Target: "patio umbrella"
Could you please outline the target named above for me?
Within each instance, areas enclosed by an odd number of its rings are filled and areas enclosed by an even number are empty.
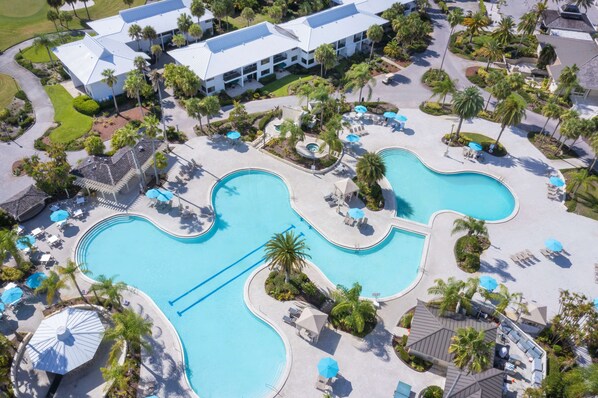
[[[332,357],[327,357],[320,360],[318,364],[318,371],[321,376],[325,378],[330,378],[334,377],[338,374],[339,370],[338,363]]]
[[[60,312],[43,320],[26,347],[26,351],[30,358],[33,368],[45,371],[63,375],[91,360],[94,356],[104,334],[104,327],[95,311],[91,311],[72,308],[67,308]]]
[[[160,191],[157,189],[149,189],[145,194],[145,196],[151,199],[155,199],[159,197],[160,195]]]
[[[20,301],[23,295],[23,291],[21,288],[17,287],[13,287],[3,292],[1,297],[0,298],[2,302],[8,305],[13,305]]]
[[[402,115],[398,114],[400,115],[395,116],[395,120],[399,121],[400,122],[406,122],[408,120],[406,116]]]
[[[241,134],[237,131],[230,131],[226,134],[229,139],[236,140],[240,138]]]
[[[363,210],[358,208],[350,208],[348,212],[349,216],[355,219],[359,219],[364,217],[365,214]]]
[[[545,245],[548,250],[555,252],[561,252],[563,249],[562,243],[555,239],[549,239],[545,241]]]
[[[478,152],[483,150],[482,145],[476,142],[471,142],[468,144],[469,148],[470,148]]]
[[[29,247],[34,245],[36,243],[36,239],[34,236],[30,235],[26,235],[17,239],[16,245],[17,249],[22,250],[24,250]]]
[[[554,176],[553,176],[549,178],[549,180],[550,184],[556,187],[561,187],[565,185],[565,183],[561,178]]]
[[[360,137],[354,134],[349,134],[348,136],[347,134],[346,140],[351,143],[355,143],[360,141]]]
[[[159,194],[160,195],[156,197],[157,200],[161,202],[166,202],[171,200],[174,196],[174,195],[171,191],[161,188],[159,190],[158,188]]]
[[[52,212],[50,216],[51,221],[55,222],[59,222],[64,221],[69,218],[70,215],[68,211],[64,210],[58,210],[53,212]]]
[[[365,113],[367,112],[367,108],[366,107],[362,105],[359,105],[354,108],[355,112],[360,113]]]
[[[481,287],[490,292],[495,290],[498,285],[497,281],[492,277],[486,275],[479,278],[480,284]]]
[[[398,115],[394,112],[386,111],[388,112],[384,112],[383,117],[388,118],[394,118]]]
[[[4,303],[0,302],[0,316],[2,312],[3,313],[5,309],[5,307]]]
[[[38,288],[41,284],[43,280],[47,279],[47,276],[43,273],[39,272],[31,275],[26,279],[25,285],[30,288],[34,289]]]
[[[594,303],[594,307],[597,311],[598,309],[598,298],[595,298],[593,302]]]

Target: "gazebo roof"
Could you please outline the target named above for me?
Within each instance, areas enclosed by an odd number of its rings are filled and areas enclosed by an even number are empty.
[[[329,316],[325,313],[320,311],[314,308],[305,308],[295,323],[297,326],[302,328],[318,336],[325,325]]]
[[[20,220],[22,215],[26,214],[29,211],[40,204],[45,203],[45,200],[50,197],[45,193],[33,185],[30,186],[21,191],[0,205],[0,208],[9,214],[15,219]]]
[[[359,190],[358,186],[349,178],[348,178],[338,181],[334,184],[336,189],[340,191],[342,195],[349,195],[359,191]]]
[[[547,326],[547,307],[545,306],[539,307],[535,305],[529,305],[526,313],[521,314],[520,319],[529,322],[542,326]]]

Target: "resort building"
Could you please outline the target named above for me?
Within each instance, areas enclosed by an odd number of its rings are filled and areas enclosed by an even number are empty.
[[[5,202],[0,204],[0,208],[5,212],[14,218],[17,222],[22,222],[32,218],[41,212],[45,206],[45,202],[49,197],[48,195],[33,185],[31,185],[10,198]]]
[[[323,44],[332,44],[339,57],[348,57],[359,51],[366,51],[369,47],[369,41],[366,36],[367,29],[373,25],[384,25],[387,21],[375,15],[360,11],[353,3],[329,9],[309,16],[299,18],[277,26],[266,22],[215,37],[202,42],[168,52],[177,63],[189,66],[202,80],[202,91],[206,94],[211,94],[237,86],[243,87],[249,82],[260,79],[273,73],[278,69],[283,69],[293,65],[299,65],[305,68],[309,68],[317,64],[314,58],[315,49]]]
[[[586,40],[592,40],[592,34],[596,32],[587,15],[581,12],[578,7],[572,4],[564,4],[556,10],[545,10],[542,14],[541,28],[550,35]]]
[[[361,11],[379,15],[386,10],[392,7],[396,3],[402,4],[405,8],[405,12],[408,13],[416,9],[416,4],[415,0],[333,0],[333,2],[340,5],[347,4],[355,4],[357,8]]]

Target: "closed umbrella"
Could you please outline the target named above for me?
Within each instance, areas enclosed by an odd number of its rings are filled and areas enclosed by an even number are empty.
[[[4,291],[0,297],[1,301],[7,305],[13,305],[20,301],[23,295],[23,290],[18,287],[14,287]]]
[[[545,241],[545,245],[547,249],[553,252],[561,252],[563,249],[562,243],[555,239],[549,239]]]
[[[366,107],[362,105],[359,105],[354,108],[355,112],[360,113],[365,113],[367,112],[367,108]]]
[[[28,277],[25,283],[26,286],[32,289],[34,289],[38,288],[41,284],[43,280],[47,279],[47,277],[44,273],[38,272],[39,273],[35,273]]]
[[[50,216],[51,221],[55,222],[59,222],[64,221],[69,218],[70,215],[68,211],[64,210],[58,210],[53,212],[52,212]]]
[[[321,376],[325,378],[333,378],[338,374],[339,370],[338,363],[332,357],[327,357],[320,360],[318,364],[318,371]]]
[[[498,284],[496,280],[492,277],[488,276],[483,276],[479,278],[480,284],[481,287],[488,291],[493,291],[497,288]]]

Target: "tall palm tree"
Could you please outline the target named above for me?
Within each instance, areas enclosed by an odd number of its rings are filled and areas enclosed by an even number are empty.
[[[444,51],[443,56],[440,67],[440,70],[443,70],[443,66],[446,54],[448,50],[455,28],[462,23],[464,18],[463,9],[458,7],[454,7],[447,15],[447,20],[451,28],[448,41]]]
[[[484,109],[486,111],[490,103],[492,96],[494,96],[499,102],[505,99],[513,91],[508,81],[501,76],[501,79],[500,79],[490,86],[488,90],[491,95],[489,96]]]
[[[159,127],[160,122],[156,116],[151,114],[145,116],[141,125],[144,130],[144,135],[151,139],[152,147],[153,166],[156,183],[158,186],[159,182],[159,175],[157,167],[156,151],[155,144],[155,140],[158,136],[161,131]]]
[[[4,260],[8,254],[9,255],[12,256],[19,269],[24,262],[24,261],[20,251],[17,246],[17,242],[20,238],[18,234],[15,230],[0,229],[0,259]]]
[[[336,52],[331,44],[323,44],[316,48],[314,55],[315,60],[321,65],[321,75],[323,78],[325,71],[326,71],[334,66],[336,62],[337,58]]]
[[[202,102],[199,98],[194,97],[184,101],[185,109],[189,117],[194,118],[198,120],[200,125],[200,128],[203,132],[203,127],[202,118],[205,114],[205,109]]]
[[[562,107],[558,105],[557,98],[554,96],[552,94],[544,105],[541,110],[542,115],[546,117],[546,121],[541,130],[540,134],[541,138],[549,121],[554,118],[559,118],[564,111]]]
[[[185,13],[182,13],[177,19],[177,26],[179,31],[185,36],[185,41],[186,39],[186,34],[188,33],[189,29],[193,23],[193,22],[190,16]]]
[[[314,112],[319,110],[320,116],[320,126],[323,127],[324,119],[324,112],[330,100],[330,88],[326,85],[322,85],[313,89],[310,94],[309,99],[318,102],[313,110]]]
[[[126,309],[119,313],[115,313],[112,317],[114,326],[105,331],[105,338],[109,340],[116,341],[111,351],[111,358],[115,359],[122,350],[126,343],[134,353],[139,353],[142,347],[147,350],[152,349],[146,339],[152,334],[152,322],[142,317],[130,309]]]
[[[136,24],[131,24],[133,25],[130,25],[127,32],[129,37],[137,42],[137,47],[139,51],[140,49],[140,41],[142,37],[142,29],[140,25]]]
[[[50,271],[48,277],[42,281],[39,287],[34,290],[36,294],[42,293],[46,293],[46,301],[47,305],[52,305],[55,297],[58,292],[62,289],[66,287],[66,282],[54,271]],[[59,301],[61,302],[62,300],[59,295]]]
[[[88,268],[84,264],[78,265],[73,261],[69,259],[65,266],[57,266],[58,274],[68,279],[77,290],[82,299],[87,303],[87,300],[79,286],[76,279],[76,274],[78,270],[83,274],[89,274],[90,272]]]
[[[357,64],[353,64],[347,72],[346,71],[345,78],[346,80],[345,89],[350,90],[357,88],[359,88],[359,100],[363,99],[362,94],[363,89],[367,86],[369,90],[368,93],[368,99],[371,98],[372,90],[372,86],[374,86],[376,82],[371,74],[369,65],[364,62]]]
[[[114,69],[106,69],[102,71],[102,82],[106,84],[111,90],[115,108],[117,114],[120,114],[118,106],[114,89],[114,87],[117,83],[118,82],[118,78],[114,75],[115,71]]]
[[[465,285],[463,281],[455,279],[454,277],[449,277],[446,282],[441,279],[437,279],[433,282],[436,284],[427,290],[428,293],[439,297],[432,301],[439,303],[439,312],[442,317],[447,311],[455,311],[459,305],[463,305],[467,308],[470,303],[463,300],[462,290],[464,289]]]
[[[340,319],[341,323],[350,330],[359,333],[363,332],[367,322],[374,319],[376,315],[376,309],[371,301],[360,299],[362,288],[361,284],[355,282],[350,290],[341,285],[337,285],[337,289],[333,294],[335,305],[331,311],[331,315]]]
[[[558,83],[557,90],[561,95],[565,97],[569,96],[572,91],[576,89],[580,86],[578,80],[577,75],[579,71],[579,67],[575,64],[571,66],[565,66],[562,71],[558,79]]]
[[[594,158],[590,164],[588,168],[588,171],[594,170],[593,169],[595,165],[598,160],[598,134],[594,134],[588,139],[591,148],[595,155]]]
[[[149,41],[150,47],[150,49],[153,44],[153,42],[158,36],[156,31],[152,26],[148,25],[143,28],[142,33],[142,38]]]
[[[145,78],[142,73],[137,70],[132,70],[134,71],[129,72],[124,83],[123,88],[129,98],[136,97],[141,114],[142,118],[144,116],[143,108],[141,100],[141,92],[146,88],[147,84],[145,81]]]
[[[294,148],[297,143],[305,138],[305,134],[301,127],[292,121],[287,119],[288,120],[284,120],[280,126],[280,137],[286,139],[288,134],[287,144],[290,148]]]
[[[506,99],[502,101],[496,106],[495,113],[501,125],[501,130],[494,144],[498,145],[500,139],[504,131],[507,126],[515,126],[521,122],[525,116],[527,104],[523,97],[517,93],[513,92]]]
[[[163,138],[165,143],[168,144],[164,114],[161,89],[161,84],[164,79],[160,72],[156,69],[152,69],[148,75],[152,88],[158,94],[160,109],[161,119],[163,127]],[[160,50],[161,52],[161,47],[157,46]]]
[[[573,189],[572,190],[572,196],[575,197],[579,188],[583,188],[587,190],[594,182],[598,182],[598,176],[591,175],[587,169],[580,169],[570,175],[568,179],[569,190]]]
[[[42,47],[45,47],[46,50],[51,64],[55,63],[54,62],[50,48],[53,44],[53,43],[49,36],[44,34],[42,34],[37,36],[34,40],[34,45]]]
[[[446,97],[447,95],[456,93],[456,88],[455,81],[453,80],[447,75],[442,80],[438,81],[433,84],[432,89],[433,94],[432,97],[439,97],[441,100],[441,104],[444,108]]]
[[[59,12],[59,8],[63,5],[63,0],[46,0],[47,4],[51,7],[52,7],[58,12]]]
[[[121,299],[122,301],[122,292],[127,290],[127,285],[123,282],[115,282],[115,277],[107,277],[103,275],[100,275],[96,278],[97,282],[90,287],[93,293],[97,295],[106,297],[103,305],[109,305],[118,308],[122,308]]]
[[[526,309],[526,305],[522,301],[523,297],[522,293],[510,293],[508,289],[505,285],[501,284],[498,287],[498,291],[493,292],[489,294],[491,300],[495,301],[495,314],[504,314],[506,309],[511,305],[515,306],[518,311]]]
[[[490,356],[495,342],[485,340],[485,334],[483,330],[478,331],[472,327],[458,329],[456,333],[451,339],[451,343],[448,352],[454,354],[453,362],[459,369],[468,369],[468,373],[478,373],[484,370],[490,366]]]
[[[497,40],[497,41],[502,47],[506,47],[510,44],[514,37],[512,30],[514,29],[515,25],[514,21],[513,21],[512,17],[508,16],[502,18],[498,24],[497,28],[492,32],[492,37]]]
[[[467,235],[474,236],[487,237],[488,233],[486,225],[484,220],[479,220],[473,217],[467,216],[468,217],[456,219],[453,224],[452,235],[460,232],[467,231]]]
[[[557,57],[556,51],[552,45],[546,44],[542,48],[538,57],[537,67],[542,70],[546,70],[546,66],[552,64],[556,61]]]
[[[154,59],[156,63],[160,58],[163,52],[163,50],[161,46],[157,44],[155,44],[150,47],[150,52],[154,58]]]
[[[573,109],[569,109],[569,110],[564,111],[559,115],[557,124],[554,129],[550,137],[552,139],[555,135],[558,129],[561,124],[562,123],[571,118],[574,118],[579,117],[579,113]]]
[[[75,4],[78,1],[76,0],[64,0],[65,3],[69,5],[71,5],[73,12],[76,17],[80,19],[76,11]]]
[[[205,111],[205,115],[208,123],[208,127],[211,127],[210,122],[211,117],[215,116],[219,113],[221,108],[220,103],[217,96],[207,96],[202,100],[202,104]]]
[[[197,18],[197,24],[200,24],[200,20],[203,15],[204,17],[205,11],[205,7],[204,3],[200,0],[192,0],[190,7],[190,10],[191,14]]]
[[[503,54],[503,47],[496,39],[492,38],[485,42],[482,47],[478,50],[478,54],[482,55],[483,57],[487,58],[487,64],[485,69],[488,70],[491,62],[494,61],[500,60]]]
[[[558,150],[561,150],[568,138],[569,139],[574,139],[573,143],[568,146],[572,148],[580,137],[589,137],[594,133],[595,129],[594,123],[588,119],[584,119],[580,117],[574,117],[576,118],[571,118],[565,121],[562,126],[561,131],[562,140]]]
[[[307,82],[300,85],[299,86],[296,91],[295,94],[299,98],[300,102],[300,104],[303,99],[305,99],[306,103],[306,107],[307,105],[312,93],[315,89],[313,85],[312,85],[308,82]]]
[[[178,48],[182,47],[186,45],[186,38],[184,35],[180,34],[175,34],[172,38],[172,44],[176,46]]]
[[[490,24],[489,18],[485,14],[481,12],[475,12],[472,16],[464,18],[462,24],[466,27],[470,37],[469,43],[472,43],[473,37],[483,32],[486,27]]]
[[[127,392],[131,387],[131,378],[129,375],[129,371],[134,365],[131,360],[125,360],[125,362],[121,365],[114,361],[108,363],[108,366],[100,368],[102,375],[106,384],[107,392],[114,387],[120,392]]]
[[[463,289],[463,294],[464,298],[470,301],[473,297],[479,290],[480,283],[480,279],[477,277],[469,277],[464,284]]]
[[[521,35],[531,35],[535,31],[537,24],[538,18],[537,14],[533,11],[528,12],[523,14],[520,19],[519,23],[517,26],[518,33],[519,31]]]
[[[195,42],[199,41],[199,40],[203,35],[203,31],[199,24],[195,24],[194,22],[189,28],[189,32],[188,30],[189,35],[195,39]]]
[[[384,31],[382,27],[377,24],[373,24],[375,25],[370,26],[367,31],[366,34],[367,39],[371,42],[370,55],[370,61],[372,58],[375,44],[381,41],[384,35]]]
[[[326,125],[326,130],[320,134],[319,138],[321,139],[324,145],[320,146],[320,151],[323,151],[324,149],[328,149],[328,155],[332,152],[341,152],[343,144],[338,135],[337,130],[333,127],[331,122],[335,122],[333,117]]]
[[[59,14],[56,10],[52,9],[49,9],[46,16],[47,18],[47,20],[51,21],[54,25],[56,32],[59,33],[60,31],[58,26],[58,22],[60,18],[59,15]]]
[[[371,152],[367,152],[357,161],[356,170],[357,178],[369,187],[371,187],[384,177],[386,173],[386,165],[381,155]]]
[[[136,56],[133,61],[133,63],[136,69],[143,74],[144,74],[145,70],[147,66],[147,63],[144,57],[140,56]]]
[[[91,19],[88,8],[87,3],[90,0],[80,0],[84,5],[86,12],[88,21],[89,20]]]
[[[274,234],[270,240],[265,244],[265,253],[264,260],[269,263],[270,269],[274,269],[285,273],[285,282],[288,283],[292,272],[300,272],[302,268],[306,265],[306,259],[311,257],[307,252],[309,250],[304,239],[301,234],[297,235],[292,230],[287,232]]]
[[[472,118],[478,115],[484,105],[484,100],[478,88],[474,86],[469,86],[465,90],[459,91],[453,96],[452,103],[454,110],[459,116],[460,118],[457,130],[454,137],[458,140],[462,125],[463,120]]]
[[[574,0],[573,2],[576,6],[584,8],[585,11],[594,4],[595,0]]]

